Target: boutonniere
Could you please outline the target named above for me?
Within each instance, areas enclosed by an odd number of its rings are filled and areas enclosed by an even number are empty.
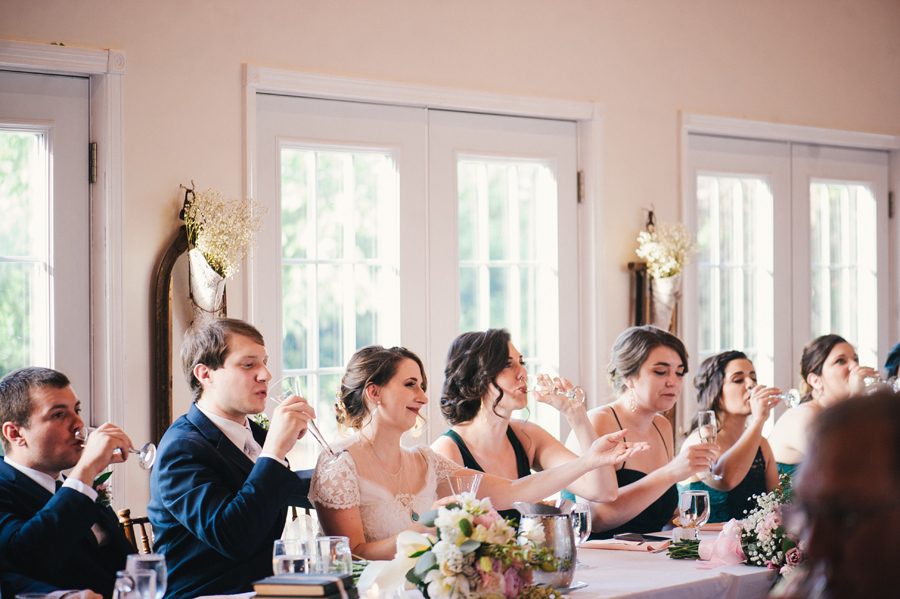
[[[111,477],[112,473],[111,471],[100,474],[94,481],[92,487],[97,493],[96,503],[102,506],[109,506],[113,497],[112,489],[110,485],[107,481]]]
[[[260,413],[249,416],[249,419],[258,425],[265,430],[269,429],[270,422],[268,418],[265,413]]]

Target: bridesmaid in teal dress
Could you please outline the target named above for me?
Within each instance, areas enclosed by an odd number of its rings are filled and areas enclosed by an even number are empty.
[[[803,349],[800,366],[802,401],[798,407],[788,410],[778,419],[769,439],[780,472],[791,474],[802,461],[807,451],[809,430],[813,421],[824,408],[855,394],[865,393],[865,378],[878,375],[877,370],[859,365],[857,353],[852,345],[839,335],[829,334],[814,339]]]
[[[712,470],[722,478],[716,481],[707,473],[696,474],[678,486],[697,490],[707,490],[710,496],[711,512],[709,522],[724,522],[733,518],[740,519],[756,505],[752,497],[773,490],[778,483],[778,474],[773,453],[766,439],[762,435],[762,430],[771,410],[779,402],[780,389],[758,385],[756,371],[748,357],[741,351],[727,351],[706,359],[701,365],[694,381],[698,394],[698,411],[713,410],[718,424],[717,444],[720,452]],[[682,453],[700,441],[695,417],[693,430],[682,446]]]

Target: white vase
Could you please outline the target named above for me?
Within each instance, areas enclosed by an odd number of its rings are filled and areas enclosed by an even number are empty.
[[[223,296],[225,288],[225,279],[212,269],[199,249],[194,248],[189,251],[189,267],[190,291],[194,316],[194,323],[199,323],[206,319],[218,318],[224,315]]]
[[[676,328],[675,309],[678,302],[681,297],[681,291],[682,273],[664,278],[651,278],[651,323],[660,328],[674,333]]]

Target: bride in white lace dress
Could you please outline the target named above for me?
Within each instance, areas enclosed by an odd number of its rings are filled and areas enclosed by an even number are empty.
[[[310,499],[316,507],[321,525],[327,534],[348,536],[353,554],[369,559],[392,559],[396,550],[396,535],[406,529],[427,530],[418,522],[420,514],[446,501],[439,500],[452,494],[447,481],[449,474],[468,470],[424,446],[406,448],[401,445],[401,435],[415,425],[419,413],[428,401],[425,391],[427,384],[421,359],[405,348],[370,346],[357,351],[351,359],[343,378],[338,403],[338,421],[357,432],[334,449],[347,449],[348,459],[339,460],[337,467],[325,467],[325,458],[321,459],[312,480]],[[490,496],[497,509],[511,508],[513,501],[537,501],[559,490],[592,469],[619,461],[636,450],[628,445],[600,437],[585,455],[561,466],[512,481],[484,474],[478,496]]]

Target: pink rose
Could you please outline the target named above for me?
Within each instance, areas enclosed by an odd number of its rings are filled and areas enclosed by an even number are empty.
[[[474,520],[475,525],[482,525],[486,528],[490,528],[491,524],[497,521],[504,520],[495,510],[491,510],[486,513],[476,517]]]
[[[787,551],[785,555],[785,561],[787,565],[793,566],[797,566],[802,562],[803,558],[803,554],[797,546]]]
[[[765,528],[769,530],[774,530],[782,525],[782,521],[780,513],[777,511],[768,514],[763,520]]]
[[[523,585],[517,569],[512,567],[510,567],[505,571],[503,581],[503,590],[506,597],[511,599],[518,595]]]

